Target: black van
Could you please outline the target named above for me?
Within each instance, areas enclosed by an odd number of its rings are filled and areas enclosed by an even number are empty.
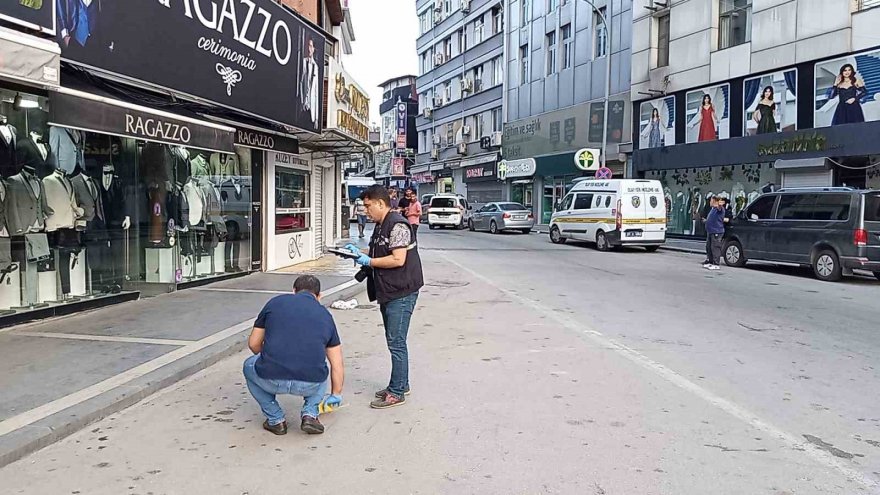
[[[729,224],[725,235],[724,256],[727,265],[741,267],[751,260],[799,264],[812,267],[815,276],[821,280],[837,281],[844,275],[851,275],[853,269],[869,270],[880,280],[880,191],[845,188],[800,188],[781,190],[758,197]]]

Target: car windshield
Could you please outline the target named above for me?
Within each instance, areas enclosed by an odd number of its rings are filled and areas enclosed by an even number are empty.
[[[431,207],[436,208],[457,208],[456,200],[452,198],[434,198],[431,203]]]
[[[498,205],[502,211],[522,211],[527,210],[523,205],[516,203],[503,203]]]

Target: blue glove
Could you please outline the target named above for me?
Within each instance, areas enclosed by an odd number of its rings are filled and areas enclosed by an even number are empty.
[[[341,406],[342,402],[342,395],[331,395],[326,398],[319,404],[319,413],[323,414],[325,413],[329,413]]]
[[[361,254],[361,250],[358,247],[351,243],[350,243],[345,246],[345,249],[352,251],[352,252],[357,254]]]
[[[367,255],[365,254],[360,254],[359,258],[355,259],[355,263],[359,265],[369,267],[372,259]]]

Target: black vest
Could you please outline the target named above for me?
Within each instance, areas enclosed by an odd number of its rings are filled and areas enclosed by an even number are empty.
[[[406,260],[402,267],[390,269],[384,269],[372,268],[372,275],[368,281],[368,291],[371,299],[383,304],[407,296],[418,291],[424,284],[422,267],[416,243],[413,239],[408,249]],[[392,254],[389,244],[392,229],[398,224],[403,224],[410,228],[409,222],[399,213],[392,211],[387,214],[381,225],[375,229],[371,238],[369,254],[371,258],[382,258]]]

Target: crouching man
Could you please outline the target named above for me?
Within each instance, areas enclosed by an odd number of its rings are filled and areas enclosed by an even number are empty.
[[[286,394],[304,397],[304,404],[301,411],[301,429],[308,434],[322,434],[325,428],[318,419],[319,408],[327,389],[328,369],[325,359],[330,363],[329,378],[332,393],[326,400],[327,405],[335,407],[341,405],[344,374],[341,344],[332,315],[320,304],[320,280],[307,274],[296,279],[293,294],[280,295],[270,300],[258,315],[248,341],[249,349],[256,354],[245,361],[243,371],[250,392],[256,400],[266,418],[263,428],[277,435],[287,434],[285,415],[276,398],[277,394]]]

